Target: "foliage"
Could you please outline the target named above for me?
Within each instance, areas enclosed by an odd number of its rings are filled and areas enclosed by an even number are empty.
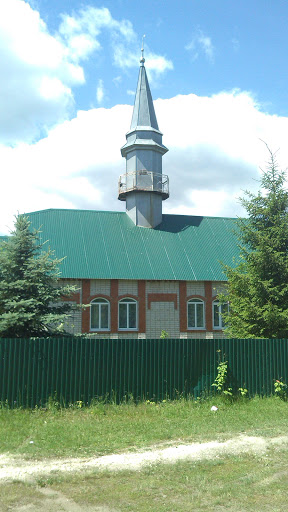
[[[59,267],[62,260],[54,258],[54,254],[48,247],[45,251],[44,244],[40,243],[40,230],[32,231],[29,219],[25,216],[17,216],[14,229],[7,242],[1,243],[0,248],[0,337],[42,337],[63,334],[63,324],[67,319],[72,308],[68,302],[60,302],[64,298],[68,298],[76,289],[71,286],[60,286],[59,281],[60,274]]]
[[[163,330],[161,330],[160,339],[164,339],[169,338],[169,335],[167,331]]]
[[[288,193],[284,187],[285,183],[285,172],[278,169],[275,156],[269,149],[270,158],[267,168],[262,174],[259,192],[255,195],[247,191],[241,201],[248,215],[248,219],[239,219],[237,223],[239,231],[240,258],[235,267],[224,266],[228,281],[227,295],[219,297],[224,302],[229,301],[230,309],[229,314],[225,316],[226,332],[230,337],[247,338],[288,338]]]
[[[275,380],[274,385],[274,390],[276,397],[280,398],[282,400],[287,401],[288,397],[288,389],[287,384],[286,384],[280,380]]]
[[[241,387],[237,388],[234,381],[232,373],[229,367],[228,361],[221,357],[221,350],[217,350],[219,356],[219,360],[217,368],[217,374],[214,382],[211,386],[215,387],[217,392],[224,397],[231,399],[229,400],[240,398],[238,397],[247,398],[248,396],[248,391],[245,387]]]
[[[217,367],[217,374],[214,382],[211,386],[215,387],[217,392],[227,397],[232,397],[233,395],[232,388],[230,384],[230,374],[228,366],[228,361],[226,360],[220,360]],[[220,356],[220,350],[219,352],[218,350],[219,354]]]
[[[247,398],[248,396],[248,389],[246,388],[239,387],[238,391],[239,391],[240,396],[243,398]]]

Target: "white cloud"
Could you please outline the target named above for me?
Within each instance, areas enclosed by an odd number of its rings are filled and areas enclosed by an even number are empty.
[[[101,104],[103,102],[104,96],[104,86],[103,81],[104,80],[100,79],[98,81],[97,91],[96,89],[96,95],[98,104]]]
[[[122,80],[122,76],[118,75],[119,76],[114,77],[112,80],[116,87],[117,87],[121,84]]]
[[[23,0],[0,0],[0,143],[14,146],[22,142],[31,143],[47,133],[49,129],[73,115],[75,106],[74,102],[73,87],[85,84],[83,64],[94,52],[102,52],[102,39],[104,31],[108,34],[115,65],[122,67],[138,64],[138,58],[132,56],[131,49],[137,47],[137,37],[129,20],[115,20],[107,8],[96,8],[88,6],[77,11],[71,16],[63,14],[59,30],[52,35],[36,10]],[[156,76],[173,65],[163,57],[154,55],[151,64]],[[117,56],[119,47],[128,58],[126,63]],[[103,101],[103,88],[100,83],[98,90],[98,101]]]
[[[163,142],[170,150],[163,158],[163,173],[170,176],[170,198],[163,203],[164,212],[205,215],[234,216],[242,212],[237,200],[243,189],[256,190],[258,186],[259,166],[264,167],[268,156],[265,146],[259,139],[265,140],[273,150],[281,149],[277,155],[280,167],[286,168],[288,160],[288,150],[286,142],[288,127],[288,118],[269,115],[263,112],[249,93],[235,90],[230,92],[223,92],[210,97],[199,97],[195,95],[179,96],[169,99],[155,101],[155,108],[160,128],[164,132]],[[117,185],[119,175],[125,172],[125,160],[121,157],[120,148],[125,142],[125,134],[129,129],[133,108],[124,104],[109,109],[98,108],[85,112],[81,110],[73,120],[66,121],[50,131],[47,137],[34,144],[23,144],[16,148],[0,147],[1,166],[6,169],[1,183],[0,224],[0,233],[7,233],[7,226],[12,226],[13,216],[17,211],[26,212],[47,208],[82,208],[125,211],[125,204],[117,200]]]
[[[192,52],[191,53],[194,61],[199,57],[199,53],[203,53],[210,62],[214,62],[214,56],[215,50],[211,38],[203,33],[202,30],[198,29],[197,33],[190,42],[190,43],[185,46],[185,49]]]
[[[34,10],[25,2],[21,0],[9,0],[8,2],[0,1],[0,141],[13,145],[23,141],[31,142],[40,135],[44,128],[65,119],[73,106],[73,97],[71,86],[85,82],[83,70],[68,59],[65,46],[62,42],[49,34],[46,24],[41,19],[38,12]]]
[[[149,79],[151,83],[160,76],[160,75],[168,70],[173,70],[173,62],[165,57],[160,55],[155,54],[149,51],[149,49],[145,49],[145,65]],[[131,51],[123,44],[117,44],[114,48],[114,64],[122,69],[139,67],[140,56],[140,52]]]

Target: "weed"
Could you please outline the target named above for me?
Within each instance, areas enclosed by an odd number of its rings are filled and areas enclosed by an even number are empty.
[[[57,395],[56,390],[54,394],[55,395],[49,397],[47,402],[46,405],[46,409],[50,411],[59,411],[61,408],[61,404],[57,397]]]
[[[288,388],[286,383],[285,383],[281,380],[275,380],[274,385],[274,390],[276,397],[277,397],[284,401],[287,401],[288,397]]]
[[[248,398],[249,394],[248,389],[244,387],[237,387],[231,371],[227,360],[225,360],[225,356],[221,359],[221,352],[222,351],[218,350],[219,358],[217,369],[217,374],[213,384],[212,385],[220,395],[227,399],[231,400],[229,401],[235,400],[240,397],[243,398]]]
[[[233,392],[232,387],[230,384],[230,373],[227,360],[221,360],[221,350],[217,351],[219,354],[219,360],[220,358],[217,368],[217,374],[214,382],[211,386],[215,387],[217,392],[223,396],[229,398],[230,400],[233,396]]]

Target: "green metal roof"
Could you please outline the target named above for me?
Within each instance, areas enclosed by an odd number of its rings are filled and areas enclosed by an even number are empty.
[[[54,250],[57,258],[65,257],[60,269],[62,278],[121,279],[169,280],[225,280],[220,261],[231,265],[238,252],[236,236],[233,232],[235,219],[219,217],[209,217],[178,215],[163,215],[163,222],[154,229],[136,227],[126,213],[83,210],[68,210],[50,209],[27,214],[34,228],[41,228],[41,242],[49,241],[48,245]]]

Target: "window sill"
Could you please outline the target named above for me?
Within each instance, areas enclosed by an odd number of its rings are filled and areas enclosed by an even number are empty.
[[[99,332],[104,332],[108,333],[112,331],[109,329],[90,329],[89,333],[90,332],[94,332],[92,333]]]
[[[204,326],[203,328],[197,327],[193,328],[195,327],[189,327],[188,326],[187,331],[197,331],[201,332],[206,331],[206,329]]]

